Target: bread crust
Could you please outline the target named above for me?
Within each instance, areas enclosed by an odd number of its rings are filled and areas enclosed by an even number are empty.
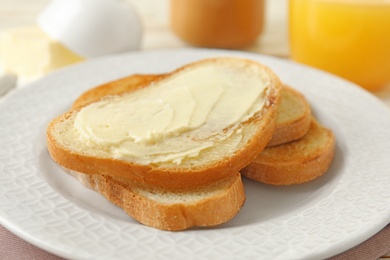
[[[276,128],[271,140],[266,147],[270,147],[290,142],[298,139],[304,136],[307,132],[309,130],[312,118],[311,117],[311,108],[309,103],[306,99],[301,93],[289,86],[284,84],[282,89],[281,96],[281,101],[278,112],[278,116],[276,122]],[[290,112],[295,110],[299,110],[295,112]]]
[[[245,201],[244,187],[241,179],[241,175],[238,172],[230,178],[188,192],[196,194],[199,198],[195,198],[188,201],[184,199],[181,201],[170,201],[169,196],[176,196],[180,199],[181,193],[170,194],[162,192],[156,196],[149,196],[150,193],[159,193],[158,189],[151,187],[134,183],[126,180],[113,177],[95,174],[85,174],[68,170],[66,171],[75,177],[85,186],[96,191],[102,195],[112,203],[121,208],[131,217],[141,223],[147,226],[163,230],[175,231],[187,229],[193,227],[202,227],[219,225],[228,221],[238,214]]]
[[[263,183],[275,185],[286,185],[299,184],[314,180],[324,174],[329,168],[333,160],[335,151],[335,138],[331,130],[325,128],[314,119],[312,119],[310,128],[307,134],[299,140],[285,144],[264,149],[264,151],[248,166],[241,170],[243,176]]]
[[[85,92],[76,99],[72,105],[72,109],[86,105],[99,100],[104,97],[114,95],[118,95],[126,92],[133,91],[146,86],[155,81],[162,79],[165,76],[162,74],[134,74],[132,75],[109,82],[93,88]]]
[[[165,164],[155,165],[151,164],[147,165],[142,165],[127,161],[109,158],[98,158],[69,150],[64,146],[59,143],[54,134],[56,124],[68,119],[73,113],[77,113],[82,107],[75,108],[51,121],[47,129],[47,144],[50,155],[58,164],[68,169],[88,174],[100,174],[115,177],[123,178],[150,185],[163,187],[170,190],[185,190],[194,186],[202,186],[207,185],[216,181],[230,177],[247,165],[263,150],[270,140],[275,129],[276,115],[280,100],[280,94],[281,84],[279,79],[269,68],[261,66],[269,74],[271,82],[271,87],[267,104],[260,114],[256,115],[248,121],[244,123],[243,131],[251,127],[256,129],[254,134],[242,147],[231,155],[227,156],[221,160],[215,161],[203,166],[184,167],[175,167]],[[229,62],[235,58],[217,58],[203,60],[196,63],[200,65],[205,62]],[[246,62],[244,65],[249,67],[253,65],[253,61],[241,59]],[[162,80],[171,74],[166,74],[158,78],[155,82]],[[178,69],[172,74],[188,68],[191,64]],[[137,87],[143,87],[146,85],[141,85]]]

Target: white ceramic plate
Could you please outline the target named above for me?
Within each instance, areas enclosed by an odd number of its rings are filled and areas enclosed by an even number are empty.
[[[318,259],[331,256],[348,249],[369,238],[390,222],[390,130],[390,114],[387,108],[370,94],[347,82],[318,71],[276,58],[241,52],[193,49],[140,52],[94,60],[59,71],[25,88],[16,91],[0,103],[0,223],[10,230],[31,243],[60,256],[75,259],[143,259],[147,258],[172,259],[200,258],[293,259]],[[269,66],[287,83],[304,93],[312,105],[314,113],[320,122],[334,131],[337,141],[335,160],[327,174],[311,183],[289,187],[273,187],[245,180],[247,201],[242,210],[232,221],[214,228],[189,230],[180,232],[168,232],[146,227],[133,220],[98,194],[83,187],[74,179],[63,172],[50,158],[46,149],[45,136],[46,125],[52,118],[68,109],[75,98],[86,90],[99,84],[134,73],[156,73],[167,72],[187,62],[211,56],[239,56],[257,60]]]

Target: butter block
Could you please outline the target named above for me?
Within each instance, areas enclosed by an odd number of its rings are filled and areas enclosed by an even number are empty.
[[[12,29],[3,32],[0,36],[0,59],[1,65],[4,71],[11,72],[23,77],[38,77],[54,70],[83,60],[83,58],[69,50],[60,43],[52,39],[37,26],[33,26],[29,27],[25,27]]]

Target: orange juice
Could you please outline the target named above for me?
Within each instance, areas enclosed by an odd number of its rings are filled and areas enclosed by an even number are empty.
[[[376,90],[390,82],[390,0],[290,0],[289,12],[290,18],[290,38],[291,58],[296,61],[316,67],[333,73],[356,83],[369,90]]]

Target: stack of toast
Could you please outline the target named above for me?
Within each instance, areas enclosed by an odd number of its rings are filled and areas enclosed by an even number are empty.
[[[265,149],[248,166],[240,171],[246,177],[264,183],[275,185],[286,185],[299,184],[313,180],[325,173],[333,160],[335,147],[335,138],[332,131],[322,126],[311,113],[310,105],[304,96],[296,90],[288,86],[283,86],[281,97],[281,103],[278,110],[277,122],[277,126],[272,138]]]
[[[245,194],[241,176],[272,185],[286,185],[299,184],[316,179],[327,171],[334,157],[335,138],[332,131],[322,126],[312,115],[309,103],[303,95],[293,88],[282,84],[276,74],[262,64],[249,60],[237,58],[215,58],[203,60],[188,64],[170,73],[155,75],[133,75],[93,88],[79,96],[69,111],[51,121],[47,130],[48,149],[53,160],[87,187],[98,192],[142,224],[164,230],[181,230],[196,226],[213,226],[226,222],[231,219],[239,212],[245,201]],[[164,161],[133,157],[122,157],[117,155],[118,147],[110,147],[103,141],[98,143],[83,136],[75,126],[87,112],[93,108],[98,111],[103,107],[114,104],[119,107],[111,117],[115,118],[122,110],[118,104],[124,100],[138,100],[146,96],[159,95],[176,82],[181,82],[190,85],[194,81],[200,84],[223,81],[225,85],[244,96],[250,84],[258,95],[246,114],[240,119],[231,123],[217,133],[213,133],[206,137],[207,143],[212,145],[177,160]],[[217,122],[226,120],[239,109],[243,101],[236,98],[224,103],[227,115]],[[152,148],[156,142],[172,141],[176,143],[176,138],[184,133],[198,130],[177,128],[179,132],[161,139],[146,139]],[[193,75],[205,75],[213,79],[199,80]],[[95,134],[94,129],[85,127],[88,136]],[[198,142],[199,136],[192,136],[187,142]],[[256,90],[258,84],[264,87],[261,91]],[[202,99],[213,99],[206,94]],[[95,116],[102,112],[92,111]]]

